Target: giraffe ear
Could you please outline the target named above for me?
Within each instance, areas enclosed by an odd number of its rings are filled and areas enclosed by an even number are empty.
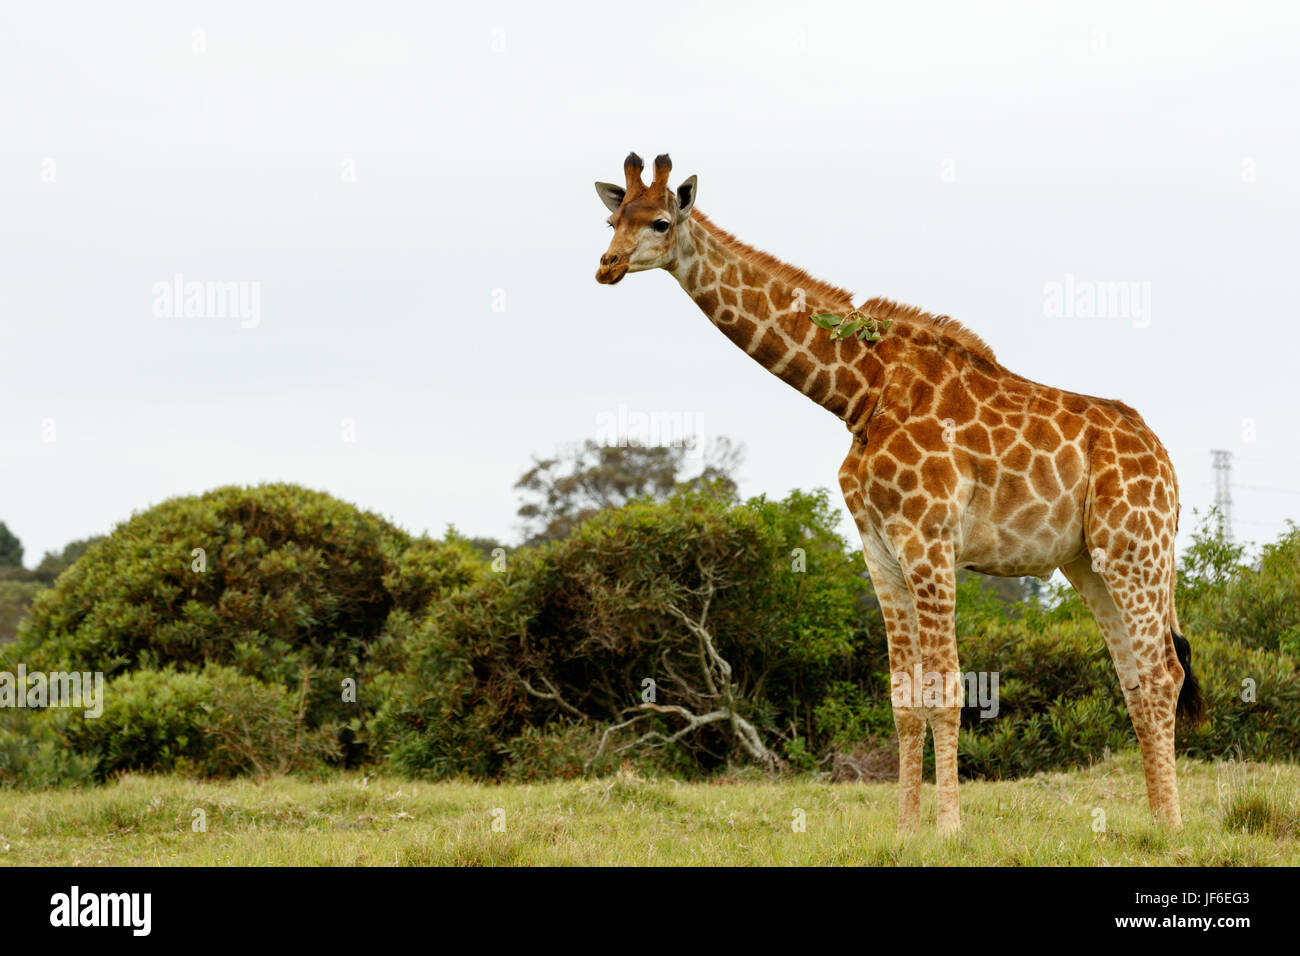
[[[681,222],[688,218],[694,205],[697,191],[697,177],[692,175],[677,186],[678,209],[676,221]]]
[[[600,199],[611,212],[616,212],[620,207],[624,199],[626,192],[624,188],[608,183],[596,182],[595,187]]]

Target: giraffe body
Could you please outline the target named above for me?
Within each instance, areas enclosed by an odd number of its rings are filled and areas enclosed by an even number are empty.
[[[1002,367],[982,339],[952,320],[883,299],[871,299],[857,309],[890,325],[879,341],[835,340],[809,316],[853,310],[851,295],[738,241],[694,209],[695,177],[670,192],[667,156],[657,157],[652,185],[641,183],[641,161],[633,153],[625,163],[627,188],[596,184],[616,232],[596,279],[614,285],[629,271],[666,268],[718,328],[765,368],[844,420],[853,438],[839,472],[840,488],[861,535],[865,560],[886,623],[900,756],[900,829],[918,823],[922,757],[926,725],[934,736],[939,830],[958,829],[957,746],[962,696],[954,620],[956,570],[964,568],[998,576],[1046,576],[1060,568],[1101,626],[1141,746],[1149,799],[1158,820],[1180,824],[1174,761],[1175,709],[1197,716],[1201,702],[1174,606],[1174,539],[1178,515],[1177,478],[1167,453],[1137,412],[1122,403],[1073,393],[1027,380]],[[935,693],[915,693],[918,674]]]

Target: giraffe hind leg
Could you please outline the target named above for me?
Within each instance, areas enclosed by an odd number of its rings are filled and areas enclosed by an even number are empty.
[[[1174,755],[1174,730],[1177,703],[1185,672],[1176,657],[1166,652],[1171,648],[1169,592],[1161,583],[1168,580],[1164,560],[1172,562],[1172,556],[1151,561],[1133,560],[1136,549],[1121,536],[1113,536],[1110,550],[1079,558],[1062,569],[1094,615],[1105,636],[1121,682],[1125,702],[1140,745],[1150,807],[1158,820],[1176,826],[1181,824]]]

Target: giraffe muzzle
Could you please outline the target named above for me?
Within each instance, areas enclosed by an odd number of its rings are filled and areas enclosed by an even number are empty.
[[[595,276],[598,283],[612,285],[616,284],[626,275],[629,266],[628,257],[615,254],[603,256]]]

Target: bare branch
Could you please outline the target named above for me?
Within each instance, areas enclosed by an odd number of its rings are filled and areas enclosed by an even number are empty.
[[[533,696],[543,699],[553,701],[570,713],[584,720],[589,720],[588,716],[564,700],[557,689],[545,675],[537,674],[538,678],[549,688],[549,694],[539,691],[532,687],[528,680],[520,675],[519,680],[526,691]]]
[[[650,715],[648,714],[641,714],[626,721],[612,725],[606,729],[602,735],[600,743],[596,752],[584,766],[584,770],[588,769],[599,759],[603,752],[610,734],[614,731],[621,729],[639,721]]]

